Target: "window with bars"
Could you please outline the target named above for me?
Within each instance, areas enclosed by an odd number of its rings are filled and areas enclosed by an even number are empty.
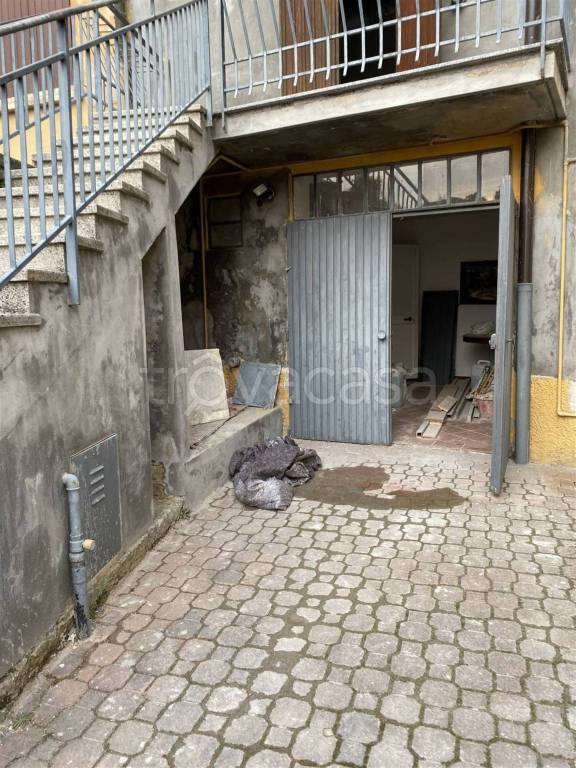
[[[293,210],[295,219],[320,218],[386,210],[401,211],[405,210],[450,208],[462,206],[498,204],[501,179],[510,172],[510,150],[504,149],[446,157],[425,159],[373,167],[339,170],[314,174],[296,175],[293,179]]]

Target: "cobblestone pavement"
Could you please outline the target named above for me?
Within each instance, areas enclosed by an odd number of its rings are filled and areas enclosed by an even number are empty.
[[[181,521],[113,592],[99,614],[94,637],[84,643],[69,645],[26,690],[12,713],[13,726],[0,743],[0,767],[23,768],[300,768],[304,766],[361,766],[365,768],[436,768],[443,766],[506,768],[574,768],[575,749],[572,730],[576,724],[575,537],[576,495],[575,474],[565,470],[511,467],[506,493],[497,500],[486,494],[487,457],[322,444],[317,446],[327,465],[379,465],[390,477],[384,488],[391,508],[370,509],[370,495],[363,506],[340,506],[298,499],[285,513],[243,509],[226,488],[189,519]],[[434,492],[448,488],[455,492],[449,505],[411,503],[396,504],[395,490]]]

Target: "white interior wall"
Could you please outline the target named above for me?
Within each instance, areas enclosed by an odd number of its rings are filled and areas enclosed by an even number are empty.
[[[417,245],[420,253],[420,278],[421,292],[428,290],[460,290],[460,262],[496,259],[498,246],[498,210],[490,211],[460,212],[438,215],[408,217],[394,221],[393,238],[394,245]],[[461,339],[474,323],[495,319],[496,305],[459,305],[456,338],[456,375],[470,376],[473,363],[481,359],[493,360],[493,353],[486,344],[469,344]]]

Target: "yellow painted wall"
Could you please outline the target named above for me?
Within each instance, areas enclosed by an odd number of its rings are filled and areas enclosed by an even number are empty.
[[[533,376],[531,383],[531,413],[530,460],[535,463],[562,464],[576,467],[576,418],[557,415],[557,379],[553,377]],[[570,382],[564,382],[563,389],[567,390]]]
[[[26,153],[28,164],[32,165],[37,163],[36,144],[36,130],[34,125],[26,131]],[[42,121],[41,128],[43,155],[50,155],[50,144],[51,130],[50,121],[47,119]],[[10,142],[10,155],[13,160],[20,161],[22,157],[20,136],[15,136]],[[61,139],[61,127],[60,112],[55,113],[54,128],[57,141]],[[71,111],[74,138],[77,136],[77,107],[73,105]],[[84,126],[88,124],[87,101],[84,97],[82,101],[82,122]],[[14,109],[10,109],[9,116],[9,124],[11,133],[16,129],[16,119]],[[27,122],[34,122],[34,108],[29,102]],[[58,94],[55,94],[55,108],[58,109],[59,105]]]

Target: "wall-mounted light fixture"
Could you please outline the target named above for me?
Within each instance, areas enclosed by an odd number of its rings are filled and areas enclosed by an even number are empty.
[[[257,205],[262,206],[266,202],[270,202],[274,200],[275,194],[273,187],[269,184],[265,182],[259,184],[252,189],[253,194],[257,197]]]

